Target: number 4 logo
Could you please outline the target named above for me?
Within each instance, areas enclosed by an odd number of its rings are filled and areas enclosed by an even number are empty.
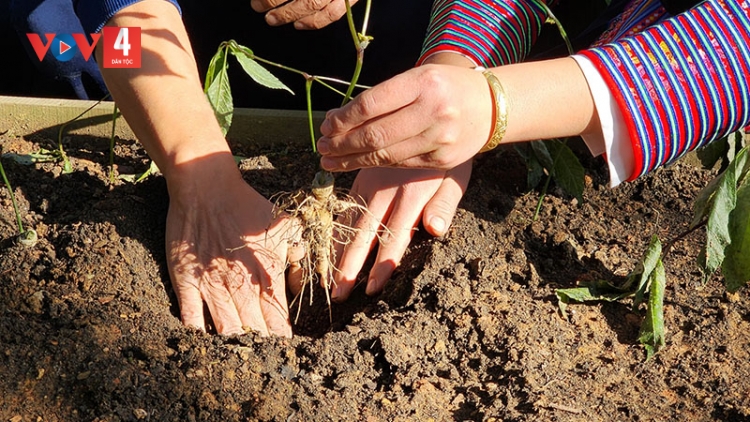
[[[137,27],[103,27],[103,62],[102,64],[104,68],[141,68],[141,28]]]

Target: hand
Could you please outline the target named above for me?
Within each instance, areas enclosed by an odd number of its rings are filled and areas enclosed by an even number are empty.
[[[450,169],[468,160],[478,152],[489,138],[493,105],[488,85],[482,73],[469,69],[447,65],[425,65],[405,72],[364,92],[342,108],[329,111],[321,127],[322,137],[317,144],[318,150],[322,155],[321,166],[328,171],[340,171],[379,166]]]
[[[167,218],[166,239],[170,275],[179,303],[183,324],[205,329],[206,319],[203,312],[205,301],[218,332],[223,334],[244,333],[248,328],[258,331],[263,335],[274,334],[291,337],[284,278],[285,263],[287,251],[287,234],[285,220],[273,221],[272,204],[244,182],[233,163],[221,167],[207,162],[184,164],[178,175],[172,174],[170,181],[170,206]],[[212,173],[204,172],[211,167]]]
[[[339,19],[346,13],[346,4],[344,0],[251,0],[251,5],[254,10],[258,12],[265,12],[271,10],[266,15],[266,20],[269,25],[273,26],[277,26],[294,22],[294,27],[299,30],[318,29],[322,28]],[[350,5],[354,5],[358,0],[350,0]]]
[[[352,226],[358,230],[356,235],[346,247],[338,246],[337,251],[339,269],[334,278],[336,283],[332,295],[333,299],[340,302],[347,299],[355,284],[357,276],[370,252],[378,240],[374,233],[383,233],[382,224],[388,228],[389,234],[383,234],[375,262],[367,280],[366,294],[371,295],[379,293],[399,263],[421,219],[428,232],[435,236],[441,236],[447,233],[457,206],[466,189],[471,173],[471,162],[468,161],[449,171],[381,168],[365,169],[358,174],[351,190],[351,194],[361,196],[367,205],[370,214],[360,214]]]

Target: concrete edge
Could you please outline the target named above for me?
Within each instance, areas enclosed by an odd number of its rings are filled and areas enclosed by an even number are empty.
[[[112,101],[97,101],[5,96],[0,96],[0,134],[4,133],[17,136],[45,135],[55,139],[61,126],[81,115],[77,120],[66,126],[65,133],[106,138],[111,136],[114,105]],[[270,145],[279,143],[309,145],[310,141],[307,113],[303,111],[289,110],[238,108],[234,110],[233,124],[226,138],[234,141],[262,145]],[[135,135],[124,119],[119,118],[116,127],[116,135],[122,139],[136,140]],[[324,117],[324,112],[314,112],[314,128],[318,128]]]

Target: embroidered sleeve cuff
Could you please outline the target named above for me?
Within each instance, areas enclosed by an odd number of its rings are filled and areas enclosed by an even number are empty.
[[[591,61],[583,56],[575,55],[571,57],[576,60],[586,79],[592,95],[602,130],[601,133],[585,136],[583,138],[593,156],[604,154],[608,165],[610,177],[610,187],[614,187],[628,179],[632,172],[633,166],[633,153],[624,119],[608,86]]]

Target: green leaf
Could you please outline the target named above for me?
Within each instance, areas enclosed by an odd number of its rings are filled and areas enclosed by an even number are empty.
[[[709,206],[705,255],[699,258],[699,263],[705,262],[703,269],[708,277],[712,274],[721,266],[725,256],[725,250],[731,242],[729,223],[730,213],[735,209],[737,198],[737,182],[743,179],[748,170],[747,149],[742,149],[720,177],[721,179],[716,186],[715,192],[709,202],[713,202]]]
[[[540,183],[542,178],[544,175],[544,169],[534,154],[529,149],[529,147],[517,144],[513,147],[521,157],[522,157],[527,168],[527,183],[528,189],[533,189]]]
[[[706,169],[710,169],[714,167],[716,163],[726,157],[729,149],[729,145],[728,136],[714,141],[697,150],[696,149],[696,154],[702,165]]]
[[[750,279],[750,183],[743,183],[737,191],[737,202],[736,206],[730,215],[729,230],[731,238],[731,242],[725,250],[725,257],[722,264],[722,273],[725,279],[725,286],[729,292],[734,292],[747,284]]]
[[[222,43],[215,54],[212,58],[209,64],[206,75],[204,83],[204,93],[207,93],[209,87],[214,80],[216,76],[216,70],[222,68],[226,68],[226,47],[225,43]]]
[[[662,246],[658,236],[653,235],[648,248],[644,255],[643,259],[638,265],[637,270],[633,271],[636,273],[640,270],[640,277],[636,276],[639,280],[635,290],[635,295],[633,303],[633,309],[635,310],[643,301],[646,292],[649,288],[648,283],[650,280],[653,272],[660,260],[662,250]]]
[[[689,228],[692,229],[696,227],[703,222],[703,221],[708,215],[712,206],[717,187],[722,180],[721,175],[711,180],[699,193],[696,198],[694,204],[694,216]]]
[[[540,164],[545,168],[552,174],[554,167],[553,163],[554,161],[548,149],[547,144],[543,141],[532,141],[530,143],[532,152],[536,157]]]
[[[567,145],[562,142],[556,141],[548,141],[547,145],[551,155],[554,159],[554,166],[552,172],[555,181],[566,193],[577,198],[580,204],[583,200],[584,182],[585,171],[577,157]]]
[[[663,306],[666,281],[665,269],[660,258],[651,274],[649,283],[650,287],[646,316],[641,326],[638,341],[645,346],[648,360],[665,344],[665,336]]]
[[[42,148],[40,150],[34,153],[27,154],[5,153],[1,157],[10,159],[21,165],[30,165],[38,163],[56,162],[62,159],[59,150],[49,150]]]
[[[253,55],[252,51],[248,48],[237,44],[230,46],[231,53],[235,56],[245,72],[257,83],[271,89],[282,89],[287,91],[294,95],[294,92],[284,84],[269,71],[254,60],[252,59]]]
[[[142,173],[138,174],[122,174],[118,176],[119,179],[127,182],[136,184],[143,181],[151,175],[159,173],[159,169],[154,161],[151,161],[148,169]]]
[[[233,114],[233,100],[230,87],[227,69],[227,47],[223,43],[212,59],[209,65],[204,86],[204,90],[211,105],[224,135],[226,135],[231,126]]]
[[[606,301],[610,302],[618,300],[628,296],[633,292],[625,291],[605,280],[598,280],[593,282],[583,283],[578,287],[566,289],[559,289],[555,292],[558,299],[558,304],[561,314],[566,315],[566,309],[568,304],[572,301],[579,302]]]

